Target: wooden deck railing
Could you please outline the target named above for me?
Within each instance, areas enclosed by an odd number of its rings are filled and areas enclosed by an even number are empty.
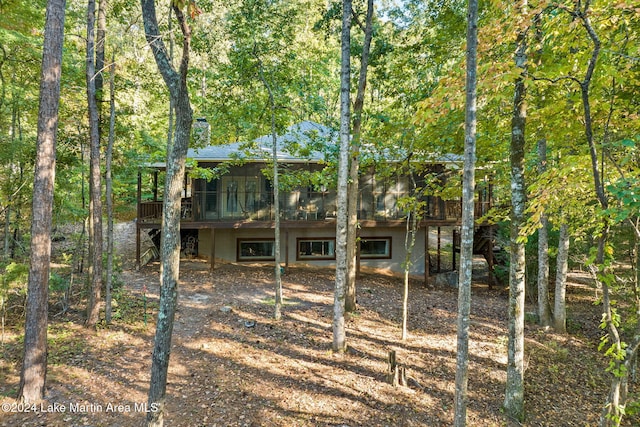
[[[139,205],[139,221],[147,221],[152,220],[161,219],[162,215],[163,201],[154,201],[152,202],[141,202]]]
[[[450,200],[444,201],[440,200],[433,203],[425,219],[438,220],[452,220],[461,219],[461,200]],[[306,221],[323,220],[332,217],[330,210],[322,209],[305,210],[303,207],[296,210],[290,210],[282,209],[281,214],[284,220],[302,220]],[[163,201],[152,201],[150,202],[141,202],[139,206],[139,222],[156,222],[162,219]],[[358,214],[360,220],[394,220],[404,218],[402,212],[395,210],[391,212],[372,212],[361,209]],[[193,210],[191,198],[185,198],[182,202],[182,221],[189,221],[197,220]],[[268,208],[266,213],[261,211],[247,216],[239,216],[234,219],[273,220],[273,213]],[[475,218],[478,219],[487,213],[490,206],[489,202],[475,200]],[[219,220],[232,218],[207,217],[206,220]]]
[[[163,201],[153,201],[151,202],[141,202],[139,205],[139,221],[144,222],[153,222],[161,220],[163,209]],[[181,216],[182,220],[193,220],[192,213],[192,204],[190,199],[183,199],[181,207]]]

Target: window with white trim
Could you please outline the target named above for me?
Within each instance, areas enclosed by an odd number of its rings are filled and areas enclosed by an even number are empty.
[[[297,238],[297,251],[296,256],[297,260],[311,260],[315,259],[317,260],[321,259],[326,260],[335,260],[335,239],[331,238]]]

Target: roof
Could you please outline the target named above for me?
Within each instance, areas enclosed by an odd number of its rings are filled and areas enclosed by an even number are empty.
[[[300,162],[319,162],[325,160],[325,153],[313,149],[313,145],[324,144],[335,145],[338,137],[337,132],[323,125],[309,121],[303,121],[289,127],[284,134],[277,136],[277,156],[278,160],[291,163]],[[265,135],[254,140],[253,144],[241,143],[234,143],[219,145],[211,145],[201,148],[189,149],[187,157],[200,162],[221,162],[236,158],[242,158],[249,161],[254,160],[259,161],[272,157],[272,135]]]
[[[279,161],[286,163],[319,163],[327,160],[327,152],[315,149],[323,145],[337,149],[339,138],[338,131],[312,121],[304,121],[291,126],[281,135],[277,135],[277,157]],[[235,159],[241,159],[245,161],[262,161],[272,158],[272,135],[268,134],[255,139],[252,143],[240,142],[217,145],[210,145],[199,148],[189,148],[187,158],[200,162],[223,162]],[[453,166],[463,162],[463,155],[449,153],[448,154],[420,156],[428,162],[449,164]],[[391,159],[395,156],[391,152],[378,151],[372,146],[362,146],[362,152],[368,151],[373,157]],[[157,167],[164,167],[165,163],[155,163],[148,166]]]

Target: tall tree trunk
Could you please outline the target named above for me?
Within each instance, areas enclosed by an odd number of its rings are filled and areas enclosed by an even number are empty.
[[[173,64],[175,44],[175,34],[173,30],[173,18],[172,7],[170,3],[168,10],[167,22],[169,37],[169,54],[168,59],[172,65]],[[170,96],[169,105],[168,117],[167,140],[167,144],[171,144],[173,140],[174,134],[174,123],[175,115],[174,100]]]
[[[97,23],[95,54],[95,90],[96,108],[98,112],[98,147],[97,151],[98,155],[98,168],[97,173],[100,178],[100,148],[103,136],[102,125],[103,116],[102,107],[104,100],[104,81],[106,34],[107,29],[106,19],[108,0],[98,0]],[[105,287],[108,295],[105,295],[105,321],[110,324],[111,318],[111,290],[113,266],[113,241],[109,242],[109,238],[113,239],[113,218],[112,213],[108,215],[107,222],[107,247],[107,265],[107,275]],[[103,268],[102,263],[103,247],[102,224],[102,201],[100,200],[100,238],[96,245],[100,244],[100,283],[102,286],[102,272]],[[102,188],[100,183],[100,190],[96,196],[101,198]],[[107,317],[107,297],[109,307],[108,320]],[[114,114],[113,110],[110,114]]]
[[[108,4],[108,0],[98,0],[97,21],[95,48],[95,93],[99,119],[99,124],[102,119],[102,104],[104,101],[104,80],[103,73],[105,66],[106,29],[106,13]]]
[[[612,376],[610,389],[607,400],[602,410],[600,422],[600,426],[619,426],[623,416],[626,403],[626,389],[628,374],[627,363],[631,362],[630,357],[635,358],[636,351],[625,351],[618,329],[613,319],[610,290],[606,281],[600,280],[600,273],[606,274],[605,255],[609,229],[609,223],[606,217],[603,221],[602,230],[598,238],[598,244],[595,265],[592,270],[596,283],[603,287],[603,320],[607,326],[610,341],[615,354],[624,355],[624,358],[613,357],[612,372],[621,372]],[[601,42],[590,21],[590,2],[585,2],[583,11],[579,9],[582,5],[578,3],[572,15],[579,19],[593,44],[593,48],[584,78],[580,83],[581,96],[583,106],[585,137],[590,153],[596,198],[604,212],[608,209],[608,201],[598,165],[598,155],[593,130],[590,100],[590,91],[591,83],[601,48]]]
[[[5,209],[4,235],[4,241],[3,258],[9,259],[10,255],[10,249],[11,215],[11,205],[12,201],[10,198],[7,205]]]
[[[476,116],[477,94],[477,55],[478,33],[478,0],[469,0],[467,18],[466,84],[465,121],[465,137],[463,175],[461,237],[458,300],[457,331],[457,345],[454,410],[454,425],[458,427],[466,426],[468,375],[469,341],[473,249],[474,219],[475,161],[477,120]]]
[[[554,302],[553,325],[557,333],[566,333],[566,283],[568,267],[568,258],[570,239],[568,223],[563,222],[560,227],[558,246]]]
[[[524,324],[525,298],[525,270],[526,264],[524,243],[520,238],[520,231],[524,221],[524,214],[526,191],[524,176],[525,130],[526,120],[526,88],[525,84],[526,62],[526,32],[523,28],[518,31],[515,59],[515,65],[523,71],[515,83],[510,154],[511,172],[511,218],[510,241],[511,254],[510,258],[509,297],[508,356],[505,398],[503,406],[508,417],[522,422],[524,418]],[[527,9],[527,0],[520,0],[519,7],[521,19],[526,19]]]
[[[87,8],[87,39],[86,74],[88,109],[90,133],[90,199],[89,206],[90,232],[89,257],[91,261],[89,277],[90,282],[89,289],[89,297],[87,309],[87,316],[85,324],[88,328],[96,325],[99,319],[101,289],[102,285],[102,259],[103,249],[101,185],[99,113],[97,102],[96,87],[94,31],[95,21],[95,0],[89,0]]]
[[[274,189],[274,253],[275,267],[274,265],[275,289],[274,316],[274,320],[280,320],[282,315],[283,299],[283,294],[281,272],[281,229],[280,220],[279,197],[279,171],[277,155],[277,137],[275,123],[275,104],[272,104],[272,121],[271,126],[273,149],[273,169],[274,177],[273,181]]]
[[[107,253],[106,276],[105,315],[105,320],[107,324],[111,324],[112,312],[112,290],[114,259],[114,230],[113,207],[113,192],[112,169],[113,148],[114,144],[115,134],[115,58],[113,55],[110,67],[110,114],[108,142],[105,157],[105,177],[106,185],[105,192],[107,215]]]
[[[546,213],[543,212],[540,218],[540,227],[538,231],[538,275],[537,279],[538,299],[538,315],[540,325],[547,327],[551,325],[551,313],[549,301],[549,267],[548,244],[548,219]],[[545,172],[547,160],[546,153],[547,148],[546,139],[543,138],[538,141],[538,172],[541,174]]]
[[[362,116],[366,86],[370,48],[373,32],[373,27],[372,23],[374,8],[373,0],[367,0],[367,11],[362,52],[360,64],[360,69],[357,92],[354,104],[351,152],[351,160],[349,172],[348,211],[347,251],[348,263],[348,271],[345,300],[345,312],[355,312],[357,308],[356,296],[357,256],[357,248],[358,212],[357,208],[359,189],[359,159],[361,139]]]
[[[340,108],[340,148],[337,193],[336,244],[336,270],[334,296],[333,334],[333,351],[342,352],[346,350],[345,316],[345,292],[347,276],[347,230],[348,226],[347,201],[349,165],[350,139],[350,37],[352,0],[343,0],[343,11],[341,45],[341,85]]]
[[[418,228],[419,210],[416,203],[409,211],[407,215],[405,237],[405,255],[404,264],[403,293],[402,318],[402,323],[401,340],[406,341],[408,334],[408,312],[409,290],[409,275],[412,264],[411,260],[413,253]],[[415,191],[417,187],[413,174],[410,174],[413,187],[416,198],[419,198]],[[410,159],[408,162],[408,167],[411,168]]]
[[[178,296],[177,292],[181,243],[180,236],[181,201],[185,172],[185,162],[190,138],[193,116],[188,93],[187,80],[191,39],[191,30],[181,9],[174,1],[173,11],[180,26],[183,37],[182,54],[179,71],[174,69],[159,31],[154,0],[141,0],[146,38],[152,50],[158,69],[164,80],[174,104],[176,117],[174,139],[168,146],[167,154],[163,209],[161,247],[160,303],[154,343],[148,404],[157,410],[147,413],[147,426],[162,426],[173,325]]]
[[[48,284],[49,280],[51,249],[51,234],[54,188],[59,99],[65,12],[65,0],[49,0],[47,4],[40,86],[40,97],[37,132],[37,141],[32,205],[31,248],[24,340],[24,354],[18,396],[22,402],[35,402],[44,398],[47,364]]]
[[[274,320],[280,320],[282,315],[283,298],[281,274],[281,254],[280,247],[281,243],[279,197],[279,168],[277,152],[278,150],[277,143],[276,120],[276,105],[275,100],[271,86],[264,76],[262,61],[258,57],[259,67],[259,76],[268,93],[270,109],[272,144],[273,177],[274,199],[274,253],[275,267],[274,265],[275,289]]]

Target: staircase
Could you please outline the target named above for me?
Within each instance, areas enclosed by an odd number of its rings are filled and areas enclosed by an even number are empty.
[[[497,235],[497,228],[494,226],[478,226],[474,231],[473,254],[483,255],[489,267],[489,285],[497,284],[501,284],[495,273],[496,266],[500,266],[505,267],[507,260],[506,252],[501,246],[496,245]]]
[[[505,250],[501,246],[496,245],[497,235],[497,230],[496,226],[482,225],[475,228],[474,233],[473,250],[473,254],[478,255],[483,255],[489,267],[489,283],[490,287],[494,284],[501,284],[495,273],[496,266],[506,267],[508,258]],[[454,250],[460,253],[460,233],[454,233]]]

